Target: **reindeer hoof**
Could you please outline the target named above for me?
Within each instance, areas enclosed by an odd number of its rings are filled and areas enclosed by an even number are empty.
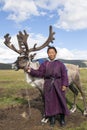
[[[77,108],[76,109],[76,105],[73,105],[71,109],[70,110],[71,113],[74,113],[75,112]]]
[[[84,110],[83,115],[86,116],[87,116],[87,110]]]
[[[44,117],[41,121],[41,123],[47,123],[49,119]]]

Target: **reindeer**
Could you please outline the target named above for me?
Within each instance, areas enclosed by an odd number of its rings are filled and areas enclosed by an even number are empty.
[[[24,29],[24,33],[23,34],[20,30],[19,33],[18,35],[17,33],[17,38],[19,46],[19,49],[16,49],[14,45],[10,43],[11,37],[7,33],[4,37],[5,39],[4,44],[9,48],[14,51],[18,53],[19,55],[16,61],[12,64],[12,68],[14,68],[17,72],[17,70],[22,69],[24,70],[25,66],[28,65],[35,69],[37,69],[40,65],[38,61],[36,62],[32,62],[33,57],[34,59],[35,54],[33,55],[29,53],[34,52],[35,52],[40,50],[48,46],[50,46],[50,43],[53,43],[53,40],[55,40],[54,36],[55,32],[53,32],[52,27],[51,25],[49,28],[49,35],[47,39],[41,46],[37,47],[37,44],[33,44],[35,45],[31,48],[28,47],[28,43],[27,42],[28,36],[29,36],[25,30]],[[70,111],[73,112],[77,111],[76,110],[76,98],[78,94],[77,88],[76,90],[74,86],[74,85],[78,88],[79,92],[80,92],[83,99],[84,106],[84,110],[83,115],[87,116],[87,112],[86,101],[84,93],[82,90],[81,79],[80,81],[79,67],[75,66],[77,65],[69,64],[65,64],[66,67],[68,72],[69,86],[69,87],[74,93],[74,100],[73,105]],[[26,77],[26,81],[33,86],[37,88],[38,88],[41,93],[42,95],[43,93],[43,89],[44,79],[38,78],[33,77],[28,74],[25,72]]]

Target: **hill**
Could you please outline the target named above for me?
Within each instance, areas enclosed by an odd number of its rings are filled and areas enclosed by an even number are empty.
[[[85,68],[83,67],[87,67],[87,60],[68,60],[60,59],[63,63],[67,63],[77,65],[80,67]]]
[[[0,63],[0,70],[12,69],[11,68],[11,64]]]
[[[83,67],[87,67],[87,60],[70,60],[58,59],[64,63],[74,64],[79,66],[80,67],[85,68]],[[0,63],[0,70],[3,69],[11,69],[11,64]],[[40,63],[40,64],[44,62],[46,59],[46,58],[41,59],[43,58],[35,60],[33,61],[39,61]]]
[[[87,67],[87,60],[70,60],[58,59],[64,63],[72,64],[77,65],[80,67],[85,68],[83,67]],[[44,59],[40,58],[42,59],[37,59],[37,62],[38,60],[41,64],[42,63],[47,59]]]

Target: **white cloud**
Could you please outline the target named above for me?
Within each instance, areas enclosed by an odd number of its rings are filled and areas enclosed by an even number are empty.
[[[34,44],[38,44],[36,45],[39,46],[42,44],[43,44],[43,43],[47,38],[42,35],[43,34],[37,34],[31,33],[29,34],[28,43],[30,43],[29,46],[32,47],[33,47]]]
[[[36,55],[34,59],[45,58],[47,58],[48,57],[46,51],[46,49],[43,49],[43,50],[36,52]]]
[[[0,3],[4,2],[1,4],[2,8],[2,10],[8,12],[8,19],[15,20],[13,21],[19,22],[24,21],[30,18],[32,17],[30,16],[42,16],[47,15],[52,20],[53,15],[49,15],[52,14],[57,14],[56,19],[57,17],[57,21],[55,21],[54,26],[58,28],[61,28],[67,30],[72,30],[83,29],[87,28],[87,11],[87,0],[53,0],[55,1],[51,0],[19,0],[15,1],[11,0],[0,0]]]
[[[57,57],[61,59],[69,59],[69,60],[74,58],[74,56],[72,52],[65,48],[57,48],[58,52]]]
[[[38,16],[39,14],[36,4],[35,6],[35,2],[32,0],[19,0],[16,1],[14,0],[15,1],[11,0],[6,1],[8,0],[2,0],[4,1],[4,5],[2,9],[2,10],[11,13],[8,15],[8,19],[11,19],[17,22],[23,21],[29,18],[31,18],[29,17],[33,15]]]
[[[17,59],[15,58],[19,55],[18,54],[7,48],[4,44],[4,39],[0,38],[0,63],[10,63],[15,62],[13,61]]]
[[[63,8],[58,9],[58,12],[59,18],[55,25],[57,28],[62,28],[68,30],[72,30],[83,29],[87,28],[87,21],[86,23],[87,19],[87,10],[86,12],[87,8],[87,0],[68,0],[63,4]]]
[[[37,3],[35,4],[41,8],[51,11],[55,10],[59,7],[64,3],[65,3],[65,0],[54,0],[56,1],[50,0],[38,0],[35,2]]]
[[[87,60],[87,50],[81,51],[83,50],[73,50],[71,51],[73,55],[74,53],[74,59],[82,59]]]
[[[9,49],[4,47],[2,49],[0,46],[0,63],[11,63],[15,61],[17,56],[19,56],[17,54]]]

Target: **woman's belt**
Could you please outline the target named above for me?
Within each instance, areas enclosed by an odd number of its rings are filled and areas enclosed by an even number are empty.
[[[60,77],[54,77],[51,76],[43,78],[46,79],[60,79],[62,77],[58,76]]]
[[[51,80],[51,84],[54,84],[54,82],[56,79],[60,79],[62,77],[55,77],[49,76],[51,77],[45,77],[45,79],[50,79]]]

